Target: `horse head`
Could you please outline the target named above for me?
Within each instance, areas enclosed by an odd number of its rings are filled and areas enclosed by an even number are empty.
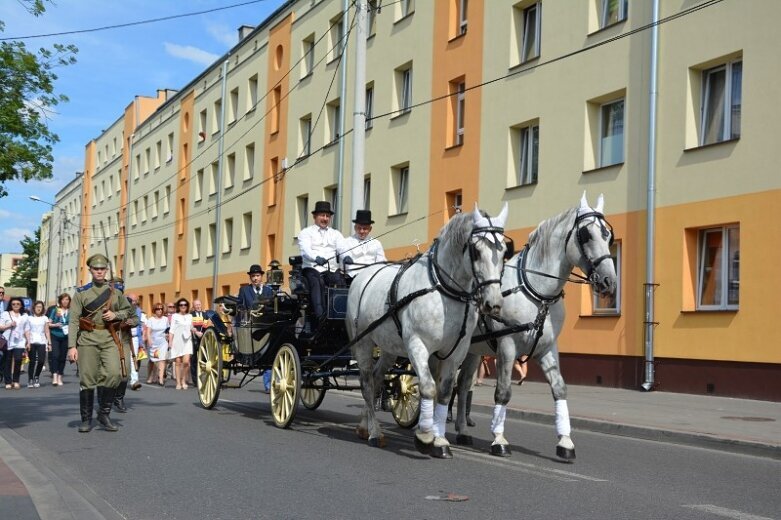
[[[483,314],[499,315],[503,301],[503,297],[501,293],[501,280],[504,267],[504,258],[507,246],[504,239],[504,227],[506,223],[508,211],[508,206],[506,202],[497,217],[491,217],[481,211],[475,202],[475,208],[472,214],[472,228],[465,253],[471,266],[476,283],[476,287],[479,309]]]
[[[595,208],[590,208],[584,192],[577,210],[573,227],[567,237],[567,252],[573,264],[578,266],[587,276],[589,282],[597,293],[602,295],[613,294],[617,285],[617,276],[610,249],[613,243],[614,237],[613,229],[604,216],[604,196],[600,194]],[[574,237],[570,245],[569,237]]]

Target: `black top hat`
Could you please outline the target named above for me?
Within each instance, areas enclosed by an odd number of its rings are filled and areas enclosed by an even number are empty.
[[[333,216],[333,211],[331,210],[331,206],[330,202],[326,201],[318,201],[315,203],[315,207],[311,214],[323,213],[327,213]]]
[[[264,272],[261,267],[261,266],[257,264],[253,264],[247,273],[248,275],[257,274],[264,274]]]
[[[356,224],[370,225],[374,223],[372,219],[371,210],[356,210],[356,218],[352,222]]]

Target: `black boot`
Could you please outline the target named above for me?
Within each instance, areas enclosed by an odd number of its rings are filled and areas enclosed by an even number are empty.
[[[465,408],[466,414],[466,422],[469,427],[473,427],[477,424],[470,417],[471,408],[473,393],[473,391],[469,391],[466,398],[466,404]]]
[[[121,413],[127,413],[127,408],[124,403],[124,399],[127,387],[128,382],[125,380],[120,382],[119,386],[117,387],[115,395],[113,400],[113,404],[117,411]]]
[[[82,422],[78,429],[79,432],[84,433],[90,432],[92,428],[91,422],[94,403],[94,389],[83,389],[79,391],[80,403],[80,413]]]
[[[457,392],[457,387],[453,389],[450,399],[448,407],[446,422],[448,423],[452,423],[453,421],[452,409],[453,407]]]
[[[103,426],[106,431],[117,432],[119,428],[111,422],[109,417],[111,410],[116,389],[115,388],[99,387],[98,395],[99,397],[99,407],[97,417],[97,421]]]

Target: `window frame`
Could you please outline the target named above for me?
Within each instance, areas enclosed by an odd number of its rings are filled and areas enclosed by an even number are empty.
[[[456,86],[456,111],[454,121],[455,125],[454,139],[454,143],[456,146],[460,146],[464,144],[465,104],[465,98],[466,90],[465,81],[460,81]]]
[[[739,138],[741,129],[740,121],[742,113],[742,57],[702,71],[701,90],[699,146],[704,146]],[[715,108],[711,114],[710,100],[713,84],[709,79],[723,70],[724,74],[723,99],[720,107],[720,115],[722,119],[722,128],[719,136],[712,140],[708,140],[708,128],[715,116]],[[736,69],[739,76],[737,94],[735,93]],[[739,96],[737,102],[738,109],[736,117],[735,110],[735,95]],[[734,130],[737,125],[737,132]]]
[[[372,119],[373,115],[374,93],[374,89],[373,84],[366,87],[365,96],[365,129],[370,130],[373,126],[373,121]]]
[[[621,97],[599,105],[599,119],[598,150],[597,167],[599,168],[622,164],[625,160],[625,153],[624,149],[625,145],[626,109],[626,97]],[[608,163],[606,158],[604,149],[605,139],[613,137],[618,134],[614,134],[606,135],[606,132],[611,129],[607,126],[610,122],[605,120],[606,111],[613,105],[620,104],[622,105],[621,120],[621,134],[620,159]]]
[[[536,2],[523,9],[523,31],[521,45],[521,56],[520,63],[522,64],[533,60],[539,58],[541,50],[541,2]],[[531,42],[533,55],[529,55],[529,14],[532,10],[535,14],[534,27],[534,40]]]
[[[628,0],[601,0],[601,3],[599,13],[599,28],[602,29],[619,23],[626,20],[628,17]],[[612,12],[610,6],[611,1],[617,2],[616,20],[610,21]]]
[[[617,316],[621,315],[621,284],[622,246],[621,241],[616,240],[611,247],[611,259],[614,263],[616,274],[616,286],[614,295],[614,307],[601,307],[600,304],[602,297],[595,292],[592,286],[591,291],[592,314],[600,316]]]
[[[735,311],[739,309],[740,263],[740,224],[732,224],[723,226],[709,227],[698,230],[697,249],[696,311]],[[720,290],[721,294],[718,303],[712,304],[703,303],[703,297],[705,278],[706,257],[705,252],[707,236],[712,233],[719,233],[721,237],[719,256],[719,278],[717,282],[716,290]],[[734,283],[737,293],[737,303],[730,303],[730,293]],[[730,231],[737,231],[737,248],[733,247]],[[731,263],[732,253],[737,253],[737,271],[733,271],[734,267]],[[710,269],[716,269],[715,265]],[[734,278],[734,274],[738,275]]]
[[[535,122],[524,126],[518,129],[518,148],[519,152],[518,161],[518,168],[516,172],[516,178],[517,186],[524,186],[537,184],[539,176],[539,123]],[[531,161],[529,159],[531,153]]]
[[[458,17],[458,35],[461,36],[467,34],[468,22],[468,18],[467,14],[468,10],[468,0],[458,0],[458,10],[459,8]]]

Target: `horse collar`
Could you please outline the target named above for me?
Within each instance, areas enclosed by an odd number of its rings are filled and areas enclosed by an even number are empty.
[[[558,300],[563,297],[563,290],[552,296],[545,296],[536,291],[531,285],[528,279],[526,263],[528,258],[529,244],[527,243],[518,256],[517,264],[518,282],[518,287],[526,292],[528,296],[542,304],[550,305],[554,303]]]

